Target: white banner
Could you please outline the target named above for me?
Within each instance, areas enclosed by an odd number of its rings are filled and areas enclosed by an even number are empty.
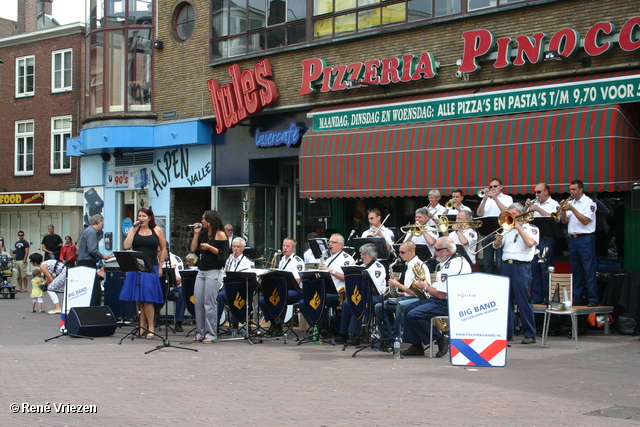
[[[509,285],[509,278],[502,276],[480,273],[475,273],[467,275],[448,276],[448,293],[450,332],[451,356],[451,364],[458,366],[485,366],[502,367],[506,365],[507,332]]]
[[[90,306],[96,272],[96,269],[83,266],[68,268],[68,273],[66,291],[66,297],[63,301],[63,308],[61,316],[60,328],[62,332],[66,325],[66,318],[71,308],[78,307],[85,307]]]

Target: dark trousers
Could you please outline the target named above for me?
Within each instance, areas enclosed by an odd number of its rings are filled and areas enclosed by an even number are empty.
[[[510,293],[509,297],[510,309],[508,316],[508,327],[507,334],[508,338],[512,337],[514,332],[515,318],[515,313],[514,302],[517,303],[519,315],[522,325],[523,335],[530,338],[535,338],[536,334],[535,320],[533,310],[533,306],[530,299],[529,288],[531,277],[531,266],[529,262],[525,263],[518,263],[510,264],[506,262],[502,264],[502,275],[510,278]]]
[[[96,272],[94,280],[91,302],[91,306],[102,306],[102,295],[101,278],[97,274],[96,263],[91,260],[77,260],[77,266],[83,266],[93,268]]]
[[[532,286],[531,293],[534,302],[541,303],[548,300],[549,290],[549,284],[548,267],[553,265],[554,250],[556,241],[555,237],[548,237],[544,238],[540,238],[540,242],[537,247],[541,256],[545,247],[547,248],[546,255],[543,260],[536,255],[531,262]]]
[[[569,236],[569,243],[571,270],[573,277],[573,301],[574,305],[578,305],[582,303],[584,288],[586,287],[589,302],[599,302],[597,286],[596,263],[597,263],[596,254],[596,239],[595,234],[588,234],[580,235],[576,238]]]

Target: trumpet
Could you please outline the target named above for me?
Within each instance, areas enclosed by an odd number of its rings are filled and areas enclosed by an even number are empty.
[[[568,196],[570,197],[566,199],[561,202],[556,212],[550,214],[550,216],[556,220],[558,219],[566,205],[573,200],[573,196]]]
[[[529,208],[533,205],[538,201],[538,197],[537,197],[533,199],[533,200],[525,202],[525,206],[528,208]]]
[[[453,200],[450,200],[445,203],[445,207],[448,209],[446,210],[455,209],[454,202],[453,204]]]
[[[484,198],[486,195],[486,193],[484,189],[479,189],[477,192],[477,196],[481,198]]]
[[[528,212],[517,215],[513,215],[511,212],[505,211],[500,214],[498,218],[498,223],[500,227],[496,230],[488,235],[484,237],[476,243],[473,247],[476,248],[484,240],[489,237],[502,231],[508,232],[514,229],[516,221],[522,224],[530,222],[534,219],[534,212]],[[469,252],[475,255],[479,253],[483,249],[494,243],[491,241],[490,243],[476,250],[472,250],[469,246]]]

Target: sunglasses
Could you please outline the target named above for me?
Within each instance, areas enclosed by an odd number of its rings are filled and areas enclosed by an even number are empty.
[[[399,251],[399,254],[404,254],[408,252],[405,251]]]
[[[496,188],[500,185],[490,185],[489,188]]]
[[[535,194],[539,194],[543,192],[541,191],[535,191]]]
[[[24,234],[19,234],[18,237],[24,237]]]
[[[436,252],[437,252],[447,249],[445,248],[434,248]]]

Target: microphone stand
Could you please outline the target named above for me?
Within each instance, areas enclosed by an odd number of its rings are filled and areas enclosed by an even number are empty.
[[[152,352],[163,348],[170,347],[185,350],[193,351],[197,352],[198,350],[193,348],[189,348],[177,346],[172,346],[169,340],[168,335],[169,326],[165,323],[165,336],[162,345],[155,346],[155,348],[145,352],[146,355]],[[167,282],[169,290],[173,284],[174,288],[178,283],[172,282],[175,275],[173,276],[169,273],[169,269],[171,269],[170,258],[167,258],[164,263],[165,273],[165,278]],[[165,295],[165,302],[164,306],[165,310],[165,319],[169,318],[168,317],[168,291]]]

